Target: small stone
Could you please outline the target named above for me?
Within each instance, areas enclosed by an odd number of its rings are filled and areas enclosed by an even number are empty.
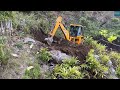
[[[48,72],[49,68],[49,66],[44,64],[43,65],[41,68],[41,72],[44,72],[42,73]]]
[[[99,60],[99,56],[98,55],[94,55],[94,57],[98,60]]]
[[[24,39],[24,43],[26,43],[30,42],[35,43],[35,40],[31,38],[28,37]]]
[[[26,70],[30,70],[35,67],[31,66],[30,66],[26,68],[28,69]]]
[[[18,57],[18,55],[13,53],[11,55],[15,57]]]
[[[109,67],[111,68],[109,69],[112,75],[113,74],[114,76],[115,72],[115,69],[113,67]]]
[[[112,65],[112,61],[110,59],[107,64],[110,68]]]
[[[32,43],[30,46],[30,50],[32,48],[34,44]]]

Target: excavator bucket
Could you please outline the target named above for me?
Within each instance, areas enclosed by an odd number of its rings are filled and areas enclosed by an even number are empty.
[[[53,41],[53,37],[47,37],[49,38],[45,38],[45,40],[47,43],[47,44],[51,46],[51,45]]]

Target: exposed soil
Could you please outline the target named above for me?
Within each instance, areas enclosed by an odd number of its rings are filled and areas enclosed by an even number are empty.
[[[48,46],[44,39],[48,37],[48,35],[46,34],[41,30],[40,29],[38,30],[31,29],[31,33],[34,37],[35,39],[46,44],[49,50],[60,50],[60,51],[72,56],[78,57],[78,58],[81,62],[81,63],[85,61],[83,60],[85,60],[88,53],[91,48],[91,46],[79,45],[75,45],[75,44],[64,39],[60,40],[62,39],[58,38],[55,36],[54,37],[53,39],[55,39],[53,40],[57,42],[53,42],[51,46]]]
[[[120,53],[120,38],[119,37],[111,43],[107,41],[107,39],[102,36],[96,36],[98,37],[93,37],[93,39],[99,41],[97,42],[107,46],[107,49],[109,50],[113,49],[111,50],[116,51]]]

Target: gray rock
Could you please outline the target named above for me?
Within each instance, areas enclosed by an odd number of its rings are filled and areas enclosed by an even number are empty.
[[[112,67],[112,61],[110,59],[107,64],[107,66]]]
[[[94,56],[98,61],[99,59],[99,55],[94,55]]]
[[[52,57],[55,61],[57,63],[61,63],[63,61],[61,60],[67,59],[72,57],[67,55],[66,54],[61,52],[62,51],[57,50],[53,50],[51,51],[50,52],[50,53]]]
[[[24,43],[26,43],[30,42],[35,43],[35,40],[31,38],[28,37],[24,39]]]
[[[118,77],[114,75],[110,75],[108,79],[120,79]]]
[[[48,72],[49,68],[49,66],[44,64],[43,65],[41,68],[41,72],[43,73]]]
[[[115,75],[115,69],[112,67],[110,67],[109,70],[112,75]]]

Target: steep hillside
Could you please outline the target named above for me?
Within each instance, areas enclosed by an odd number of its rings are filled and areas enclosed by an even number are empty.
[[[38,11],[20,12],[14,11],[10,12],[6,11],[1,11],[0,19],[2,20],[1,22],[0,35],[1,33],[0,40],[0,78],[3,79],[59,79],[112,79],[118,79],[120,76],[120,23],[120,19],[114,16],[114,11]],[[54,37],[55,42],[50,46],[46,43],[45,38],[48,37],[48,33],[54,28],[55,22],[58,16],[62,16],[63,19],[62,22],[69,31],[69,26],[71,23],[78,24],[85,26],[84,31],[84,44],[77,45],[64,39],[64,35],[59,28]]]

